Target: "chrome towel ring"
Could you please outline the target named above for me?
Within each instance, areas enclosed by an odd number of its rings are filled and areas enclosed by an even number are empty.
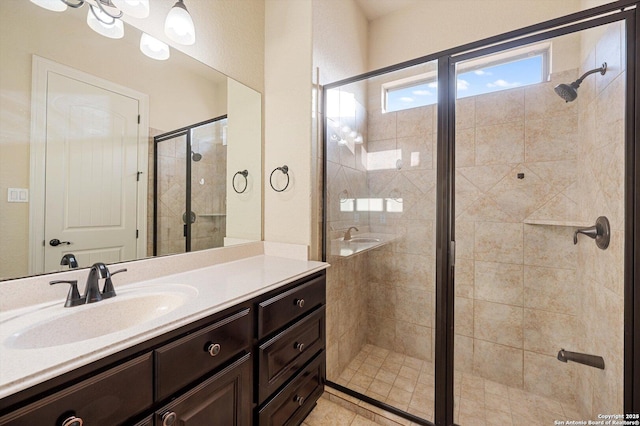
[[[243,193],[246,191],[248,184],[248,178],[247,180],[248,174],[248,170],[244,169],[246,170],[239,171],[235,173],[232,179],[232,186],[235,192],[239,194]],[[242,176],[244,179],[244,186],[241,191],[236,188],[236,178],[238,175]]]
[[[288,173],[289,169],[287,165],[283,165],[282,167],[278,167],[276,168],[271,172],[269,180],[270,180],[270,184],[273,190],[277,192],[281,192],[285,191],[288,187],[290,182],[290,177]],[[273,184],[273,174],[278,170],[282,172],[287,177],[287,181],[283,189],[276,189],[274,185]]]

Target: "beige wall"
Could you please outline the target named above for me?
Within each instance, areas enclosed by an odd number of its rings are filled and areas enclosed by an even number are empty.
[[[228,81],[228,137],[226,172],[226,192],[227,196],[226,207],[227,216],[226,223],[226,237],[253,240],[262,240],[262,172],[262,131],[261,108],[262,101],[260,94],[233,80]],[[232,185],[235,173],[244,170],[249,171],[246,181],[239,174],[235,179],[236,188],[241,191],[246,184],[246,190],[241,194],[236,193]]]
[[[311,121],[312,117],[311,84],[312,33],[311,29],[312,15],[311,0],[265,0],[265,99],[264,176],[265,180],[264,215],[264,240],[311,245]],[[283,192],[274,192],[269,183],[269,176],[274,169],[284,165],[289,167],[290,186]],[[274,175],[274,185],[280,190],[287,181],[279,170]]]
[[[480,2],[476,0],[435,0],[421,3],[417,6],[401,10],[370,22],[369,51],[369,69],[376,69],[499,34],[568,14],[580,10],[580,0],[521,0],[517,1],[507,0],[485,0]]]

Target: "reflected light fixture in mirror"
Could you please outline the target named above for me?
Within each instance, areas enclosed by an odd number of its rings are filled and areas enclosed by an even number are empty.
[[[124,37],[124,28],[123,23],[120,19],[124,14],[137,18],[145,18],[149,16],[150,9],[149,0],[29,0],[35,4],[50,11],[63,12],[69,7],[76,8],[82,7],[86,3],[89,7],[87,14],[87,23],[90,28],[99,34],[112,39],[118,39]],[[195,29],[193,21],[182,0],[178,0],[168,13],[165,22],[165,33],[171,40],[183,45],[191,45],[195,43]],[[159,60],[165,60],[169,58],[169,45],[144,33],[140,42],[140,50],[148,57]]]
[[[149,0],[112,0],[112,3],[118,8],[125,14],[133,17],[142,19],[149,16],[150,9],[149,4]]]
[[[169,38],[177,43],[184,45],[191,45],[195,43],[195,29],[193,21],[182,0],[178,0],[167,15],[165,22],[165,33]]]
[[[87,14],[87,25],[93,30],[99,34],[112,39],[121,39],[124,35],[124,27],[122,21],[110,15],[101,8],[97,8],[90,4],[89,10]]]
[[[51,11],[58,12],[64,12],[67,8],[66,4],[58,0],[31,0],[31,2],[41,7]]]
[[[169,46],[165,43],[145,33],[142,33],[140,41],[140,50],[147,56],[153,59],[160,60],[167,60],[170,56],[170,51]]]

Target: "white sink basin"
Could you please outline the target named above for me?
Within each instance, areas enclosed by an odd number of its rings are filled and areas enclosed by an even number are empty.
[[[5,346],[14,349],[36,349],[52,347],[96,338],[120,331],[150,321],[167,314],[183,305],[198,294],[198,290],[190,286],[173,284],[124,290],[115,297],[91,304],[68,308],[62,308],[63,301],[56,305],[21,315],[1,324],[3,329],[10,329],[10,335],[3,342]]]

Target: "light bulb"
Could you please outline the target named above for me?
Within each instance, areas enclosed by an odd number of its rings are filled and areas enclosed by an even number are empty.
[[[92,5],[90,5],[87,16],[87,23],[90,28],[99,34],[112,39],[121,39],[124,35],[124,29],[122,21],[119,19],[113,18]],[[106,22],[112,22],[107,24]]]
[[[167,60],[170,56],[170,51],[169,46],[165,43],[145,33],[143,33],[140,40],[140,50],[147,56],[153,59],[160,60]]]
[[[184,45],[191,45],[195,43],[195,30],[193,21],[182,0],[178,0],[167,15],[165,22],[165,33],[169,38],[177,43]]]
[[[41,7],[51,11],[58,12],[62,12],[67,9],[67,5],[59,0],[31,0],[31,2]]]
[[[137,18],[145,18],[149,16],[150,7],[149,4],[149,0],[111,0],[114,6],[115,6],[125,14]]]

